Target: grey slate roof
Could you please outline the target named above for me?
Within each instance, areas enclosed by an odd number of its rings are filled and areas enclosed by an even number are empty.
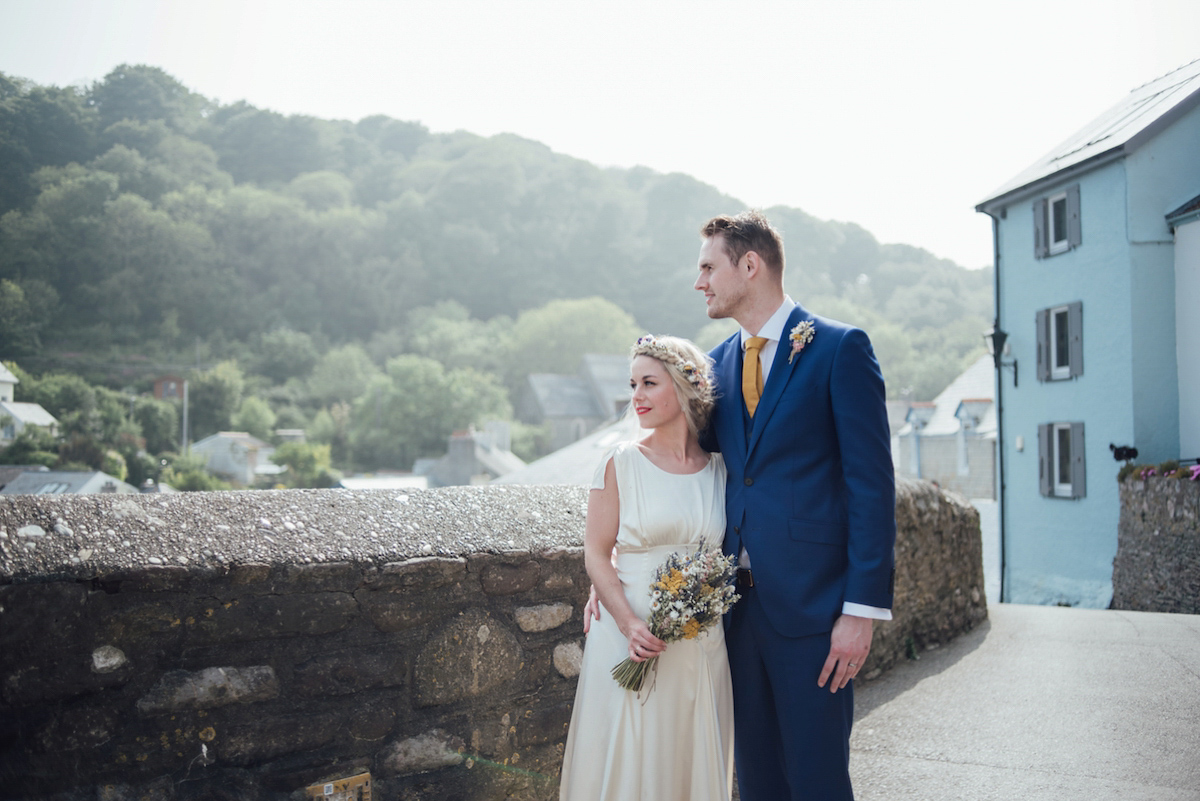
[[[493,480],[492,484],[559,485],[590,484],[597,466],[606,452],[620,442],[637,440],[643,434],[635,415],[626,415],[614,423],[519,469]]]
[[[933,401],[933,411],[921,433],[923,437],[957,434],[962,422],[955,415],[961,403],[969,401],[982,418],[974,431],[981,436],[994,436],[997,429],[997,420],[993,401],[995,396],[995,370],[993,357],[985,354],[951,382]],[[908,436],[912,430],[912,423],[907,423],[896,432],[899,436]]]
[[[1028,168],[998,188],[976,206],[977,212],[1014,198],[1022,189],[1069,172],[1081,171],[1131,152],[1181,115],[1200,103],[1200,58],[1131,91],[1128,96],[1049,152]]]
[[[106,492],[105,487],[110,485],[114,488],[106,491],[124,494],[140,494],[138,489],[101,471],[84,472],[80,471],[23,472],[0,490],[0,494],[8,495],[55,494],[92,494]]]
[[[545,417],[597,417],[604,418],[610,416],[599,410],[585,380],[581,377],[555,374],[532,374],[528,376],[529,384]]]

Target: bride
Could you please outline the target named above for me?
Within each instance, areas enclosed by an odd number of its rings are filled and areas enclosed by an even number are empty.
[[[589,496],[584,550],[587,571],[603,608],[589,629],[564,757],[559,797],[565,801],[621,801],[687,799],[694,801],[727,801],[732,793],[733,745],[732,692],[722,624],[718,623],[696,638],[664,644],[648,629],[649,589],[655,570],[671,552],[691,553],[703,541],[705,549],[719,549],[725,530],[725,469],[720,454],[706,454],[698,443],[698,433],[706,424],[714,402],[713,375],[708,357],[692,343],[679,338],[645,336],[633,347],[631,363],[632,406],[646,438],[615,447],[598,467]],[[610,673],[625,657],[638,661],[658,657],[656,670],[638,693],[621,688]]]

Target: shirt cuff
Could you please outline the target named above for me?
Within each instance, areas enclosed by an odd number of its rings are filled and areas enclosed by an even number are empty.
[[[873,607],[848,601],[843,603],[842,614],[878,620],[893,620],[891,609]]]

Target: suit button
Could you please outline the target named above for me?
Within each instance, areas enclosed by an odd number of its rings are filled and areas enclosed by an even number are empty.
[[[744,480],[744,484],[747,486],[751,486],[754,482],[752,478],[748,477],[747,476]]]
[[[740,534],[740,526],[735,526],[734,528],[734,532]]]

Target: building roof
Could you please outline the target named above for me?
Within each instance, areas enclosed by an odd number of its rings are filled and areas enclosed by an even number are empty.
[[[932,402],[933,410],[921,432],[922,437],[957,434],[962,424],[956,414],[960,406],[965,403],[972,416],[979,418],[979,423],[973,429],[977,434],[987,436],[996,434],[997,426],[994,399],[995,366],[993,357],[985,354],[951,382]],[[908,422],[897,432],[899,436],[911,435],[912,425]]]
[[[994,191],[976,206],[977,212],[1014,199],[1022,190],[1052,179],[1059,179],[1068,174],[1090,169],[1131,152],[1200,102],[1200,58],[1133,90],[1121,101],[1054,148],[1025,170]]]
[[[114,492],[124,494],[140,494],[138,489],[101,471],[33,471],[22,473],[0,489],[0,494],[10,495],[55,494],[93,494],[105,492]]]
[[[35,472],[44,473],[48,472],[48,468],[42,465],[0,465],[0,490],[12,480],[23,473],[30,472]]]
[[[45,427],[57,425],[58,420],[39,404],[35,403],[11,402],[0,402],[0,412],[7,413],[25,425],[31,425]]]
[[[594,396],[598,400],[602,400],[604,418],[613,418],[629,401],[631,393],[630,388],[630,364],[628,356],[608,354],[586,354],[582,359],[580,372],[592,387]]]
[[[191,445],[191,449],[200,448],[204,450],[215,444],[224,442],[235,443],[248,448],[271,448],[272,446],[246,432],[237,432],[225,431],[211,435]]]
[[[550,374],[530,374],[527,380],[544,417],[599,417],[604,418],[610,415],[599,410],[584,378],[577,376]]]
[[[620,442],[638,439],[642,433],[636,417],[632,415],[626,415],[610,425],[604,427],[581,439],[519,469],[493,480],[493,484],[558,485],[589,485],[597,466],[605,453]]]
[[[1200,194],[1166,215],[1167,223],[1173,228],[1186,223],[1191,222],[1200,217]]]
[[[20,383],[20,380],[2,363],[0,363],[0,383],[8,383],[15,384]]]

